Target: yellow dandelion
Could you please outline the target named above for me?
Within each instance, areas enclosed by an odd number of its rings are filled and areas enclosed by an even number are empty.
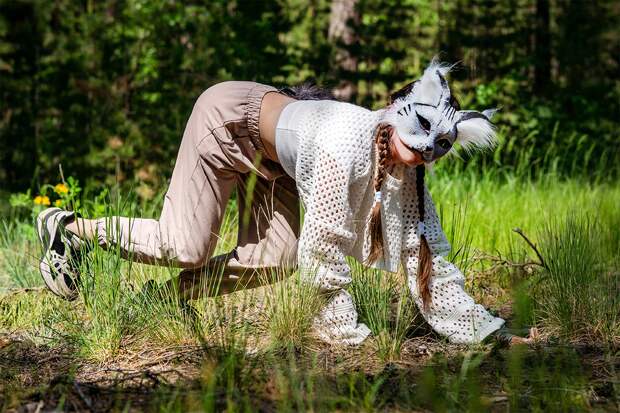
[[[54,190],[56,193],[60,194],[64,194],[68,193],[69,189],[64,183],[58,183],[60,184],[55,185]]]
[[[34,203],[38,205],[42,205],[49,206],[50,204],[50,202],[49,197],[39,195],[34,198]]]
[[[60,199],[59,199],[55,201],[54,204],[57,207],[61,207],[63,204],[62,200]]]

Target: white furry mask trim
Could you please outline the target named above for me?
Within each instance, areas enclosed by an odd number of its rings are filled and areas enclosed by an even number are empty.
[[[495,146],[496,136],[494,127],[490,120],[494,110],[486,110],[482,112],[472,111],[461,111],[458,102],[452,95],[445,77],[449,71],[450,67],[433,60],[420,79],[411,83],[392,96],[392,102],[385,112],[382,122],[393,125],[404,144],[411,149],[421,152],[426,162],[431,162],[443,156],[451,150],[455,142],[470,150]]]

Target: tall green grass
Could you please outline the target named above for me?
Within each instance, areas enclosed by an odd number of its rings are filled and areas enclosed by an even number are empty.
[[[0,268],[2,268],[0,275],[0,291],[10,285],[20,288],[29,288],[39,286],[41,279],[38,271],[37,260],[39,257],[38,248],[38,243],[34,228],[29,222],[13,220],[0,220]]]
[[[591,183],[584,179],[559,180],[552,175],[542,177],[536,180],[493,172],[483,174],[465,173],[457,179],[440,170],[431,180],[431,191],[439,207],[444,228],[450,239],[458,242],[452,253],[459,250],[458,245],[466,245],[464,255],[451,257],[464,269],[469,269],[469,286],[480,284],[476,279],[476,270],[484,270],[486,262],[473,259],[477,251],[516,263],[539,260],[536,254],[512,229],[519,228],[537,245],[549,268],[531,267],[538,269],[533,273],[517,274],[514,268],[507,267],[495,280],[482,280],[515,291],[515,306],[524,305],[531,314],[519,314],[523,319],[540,322],[548,333],[570,339],[578,338],[618,343],[619,284],[619,254],[620,186],[613,182]],[[466,204],[465,225],[459,210]],[[467,228],[465,237],[453,228]],[[514,283],[524,277],[523,284],[520,288]]]
[[[564,338],[592,341],[620,342],[620,277],[618,236],[620,213],[616,206],[600,205],[598,215],[572,213],[564,217],[555,217],[544,224],[540,232],[540,249],[547,267],[542,274],[536,295],[540,312],[540,319],[550,330]]]
[[[421,317],[418,312],[403,275],[386,274],[381,271],[365,267],[358,263],[351,263],[354,276],[351,291],[359,316],[359,322],[365,323],[370,329],[374,337],[379,358],[384,361],[396,360],[400,357],[402,346],[407,337],[421,322]]]
[[[271,349],[302,349],[313,342],[312,327],[316,316],[325,301],[319,295],[316,287],[303,280],[298,271],[292,275],[282,271],[271,276],[279,282],[267,284],[264,293],[265,318],[263,320],[266,330],[269,336],[270,345]]]
[[[446,171],[449,176],[456,177],[472,173],[480,176],[511,177],[530,182],[549,178],[554,181],[561,181],[585,178],[586,181],[596,184],[603,183],[615,183],[620,176],[620,153],[616,148],[603,146],[596,137],[574,131],[568,133],[564,132],[560,123],[556,122],[551,130],[532,130],[519,136],[512,135],[508,127],[498,127],[498,144],[493,151],[469,154],[461,150],[456,153],[456,157],[462,158],[465,162],[452,159],[444,159],[439,162],[439,169]]]

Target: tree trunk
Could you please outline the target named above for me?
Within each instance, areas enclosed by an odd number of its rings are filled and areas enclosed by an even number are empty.
[[[354,44],[357,38],[353,25],[359,22],[359,15],[356,7],[358,0],[333,0],[331,4],[328,38],[334,45],[335,51],[335,63],[336,75],[340,80],[338,85],[333,89],[333,93],[339,100],[350,101],[357,95],[357,83],[353,80],[357,69],[358,59],[350,52],[349,47]]]
[[[550,85],[551,79],[551,52],[550,25],[550,19],[549,0],[536,0],[536,16],[535,39],[535,62],[534,85],[534,91],[539,94],[544,94]]]

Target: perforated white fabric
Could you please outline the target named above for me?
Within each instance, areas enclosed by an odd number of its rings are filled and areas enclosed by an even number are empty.
[[[357,314],[351,297],[344,289],[351,281],[351,274],[344,257],[351,256],[364,263],[369,251],[368,220],[374,197],[373,181],[376,161],[373,133],[377,124],[381,121],[383,111],[373,112],[351,104],[331,101],[308,101],[315,110],[307,110],[299,121],[299,149],[295,171],[297,185],[306,211],[298,248],[298,261],[302,276],[311,281],[323,292],[330,295],[327,306],[317,317],[316,326],[320,336],[327,341],[335,343],[357,344],[363,341],[370,331],[366,326],[357,322]],[[421,310],[431,326],[454,342],[477,342],[503,324],[503,320],[491,316],[480,306],[476,306],[463,289],[463,275],[443,257],[450,249],[442,230],[430,196],[426,190],[426,235],[434,257],[431,289],[433,304],[428,312]],[[412,293],[420,305],[415,282],[418,246],[417,226],[418,222],[414,168],[397,167],[386,179],[383,186],[382,213],[385,257],[375,266],[396,273],[401,263],[406,267]]]
[[[314,106],[315,110],[305,112],[305,119],[300,120],[299,147],[296,169],[296,181],[305,210],[304,222],[298,246],[298,263],[303,276],[311,280],[325,293],[334,292],[325,309],[317,318],[316,326],[320,336],[327,341],[337,343],[356,344],[364,340],[370,331],[365,325],[357,323],[357,315],[350,295],[343,290],[351,281],[351,274],[344,257],[351,255],[358,235],[363,233],[365,218],[359,216],[359,208],[365,198],[371,166],[369,155],[372,150],[372,141],[369,137],[377,121],[377,115],[360,107],[344,103],[325,101],[306,103]]]
[[[430,308],[425,312],[418,290],[416,279],[418,264],[419,239],[417,231],[418,214],[415,169],[406,170],[401,192],[403,199],[403,228],[402,261],[408,277],[408,285],[423,316],[436,332],[447,337],[451,342],[467,344],[479,342],[504,324],[504,320],[491,315],[480,305],[476,304],[472,298],[464,291],[464,276],[455,265],[445,259],[450,250],[450,246],[443,232],[429,190],[425,187],[425,232],[433,257],[432,263],[433,273],[430,284],[431,302]]]

